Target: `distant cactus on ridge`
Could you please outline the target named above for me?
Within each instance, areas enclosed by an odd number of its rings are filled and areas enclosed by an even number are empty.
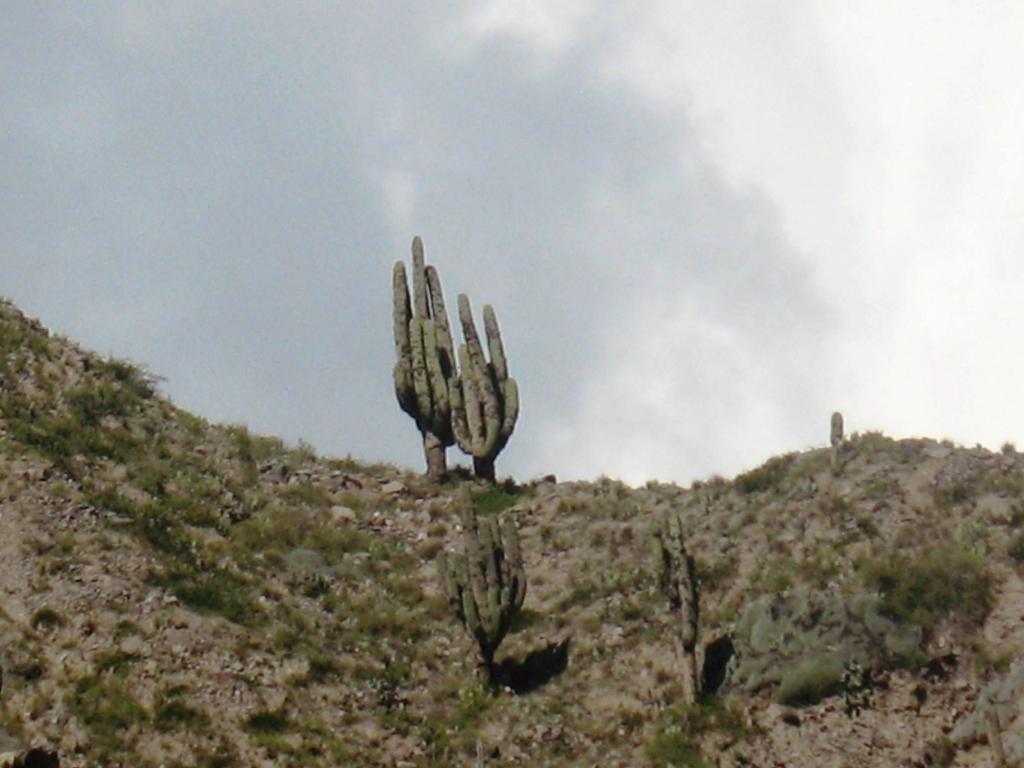
[[[694,558],[686,551],[683,532],[683,521],[679,513],[670,511],[665,513],[654,530],[654,552],[659,583],[662,593],[667,597],[671,610],[676,616],[684,660],[684,697],[687,703],[694,703],[699,693],[699,683],[697,657],[697,641],[699,610],[696,570]]]
[[[843,417],[841,413],[837,411],[832,413],[830,428],[831,462],[831,467],[834,473],[838,473],[840,469],[841,454],[840,454],[844,437],[844,428]]]
[[[412,242],[413,289],[411,302],[405,268],[402,261],[396,262],[393,272],[394,307],[393,312],[395,345],[397,360],[394,369],[395,390],[401,409],[414,418],[422,436],[428,477],[440,481],[446,473],[446,448],[454,443],[452,428],[449,382],[455,375],[454,345],[452,340],[439,277],[435,267],[425,265],[422,241],[416,236]]]

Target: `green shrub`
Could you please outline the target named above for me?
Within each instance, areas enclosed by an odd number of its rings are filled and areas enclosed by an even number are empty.
[[[823,699],[839,692],[842,687],[843,664],[832,654],[809,659],[784,675],[777,690],[777,697],[780,702],[792,706],[804,706],[816,704]]]
[[[983,622],[992,605],[993,580],[982,557],[962,547],[941,547],[914,554],[893,553],[857,564],[861,576],[868,587],[879,592],[882,598],[881,612],[895,621],[916,624],[928,632],[945,616],[960,617],[976,627]]]
[[[341,668],[335,659],[323,653],[313,651],[307,657],[309,666],[306,678],[307,682],[321,682],[340,677],[342,672]]]
[[[34,628],[42,627],[48,629],[64,625],[64,619],[55,611],[48,607],[43,607],[34,613],[31,620],[31,626]]]
[[[693,705],[677,705],[666,710],[654,737],[645,747],[645,753],[653,765],[669,768],[703,768],[710,764],[704,759],[699,746],[702,737],[713,732],[727,733],[735,739],[741,738],[747,733],[741,716],[718,698],[706,698]]]
[[[1012,559],[1018,563],[1024,563],[1024,532],[1020,532],[1012,539],[1008,550],[1008,554]]]
[[[205,729],[209,724],[209,717],[204,713],[181,700],[181,691],[171,690],[163,693],[155,707],[153,721],[158,730],[167,731],[179,728],[190,730],[198,730]]]
[[[519,491],[503,486],[498,486],[472,494],[472,501],[477,512],[482,515],[495,515],[509,508],[517,503],[519,495]]]
[[[738,475],[735,480],[735,488],[744,495],[775,489],[786,476],[797,455],[791,453],[769,459],[766,463],[745,473]]]
[[[158,378],[143,369],[125,360],[114,358],[92,362],[92,368],[99,377],[113,380],[130,397],[135,400],[147,400],[154,396]]]
[[[166,585],[171,589],[172,593],[191,609],[200,613],[217,614],[243,626],[251,626],[259,624],[263,618],[263,613],[251,598],[246,584],[239,576],[219,568],[200,571],[173,570],[164,579]]]
[[[114,650],[105,653],[98,658],[95,665],[97,673],[110,672],[121,677],[127,670],[130,665],[140,661],[139,657],[134,655],[128,654],[120,650]]]
[[[658,733],[645,747],[645,753],[654,766],[666,766],[670,768],[705,768],[708,764],[703,760],[700,749],[693,741],[691,736],[683,731],[677,726],[669,726]]]
[[[292,724],[286,713],[278,711],[261,710],[249,716],[245,722],[246,729],[253,733],[266,734],[277,734],[284,733],[291,729]]]
[[[143,446],[142,441],[126,429],[101,429],[84,422],[76,412],[62,413],[38,409],[30,402],[8,395],[0,403],[0,413],[6,421],[8,431],[15,440],[47,457],[69,474],[73,471],[72,459],[79,455],[89,458],[101,458],[127,464],[139,456]]]
[[[93,749],[112,751],[122,748],[124,732],[137,724],[145,723],[149,718],[147,711],[135,700],[126,684],[118,679],[100,675],[92,675],[79,680],[74,689],[68,696],[67,703],[70,711],[90,732]]]
[[[958,479],[951,482],[938,484],[933,491],[934,505],[941,510],[947,510],[955,506],[968,502],[977,493],[976,480],[968,478],[966,479]]]

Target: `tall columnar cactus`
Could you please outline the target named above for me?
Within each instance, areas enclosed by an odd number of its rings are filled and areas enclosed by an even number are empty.
[[[833,473],[838,473],[840,469],[841,454],[841,450],[844,437],[844,427],[842,414],[837,411],[832,413],[830,428],[831,460],[831,465]]]
[[[438,569],[443,591],[455,616],[477,642],[482,670],[490,683],[494,682],[494,654],[509,630],[514,617],[522,607],[526,592],[526,581],[516,524],[509,515],[499,524],[497,517],[479,517],[468,505],[463,514],[463,553],[449,558],[439,555]]]
[[[996,768],[1006,768],[1007,763],[998,714],[994,708],[988,711],[986,719],[987,733],[989,742],[993,755],[993,761]]]
[[[654,549],[659,585],[677,619],[684,660],[684,697],[688,703],[694,703],[699,692],[699,683],[697,657],[697,642],[699,607],[696,572],[694,558],[686,552],[683,531],[683,522],[679,512],[665,512],[654,531]]]
[[[458,310],[465,343],[460,345],[459,356],[461,375],[454,377],[450,383],[452,425],[455,438],[460,448],[473,458],[475,476],[494,482],[495,477],[494,462],[496,457],[508,442],[519,414],[519,396],[516,381],[509,377],[507,362],[496,317],[490,304],[484,307],[484,325],[490,360],[486,357],[474,322],[468,297],[461,293],[458,298]]]
[[[423,439],[428,476],[436,480],[442,479],[446,472],[446,448],[454,443],[449,383],[456,376],[454,349],[438,273],[434,267],[425,265],[422,241],[416,236],[412,244],[413,276],[411,301],[404,263],[400,260],[395,264],[393,274],[394,307],[393,312],[395,345],[397,360],[394,369],[395,390],[400,407],[414,419]]]

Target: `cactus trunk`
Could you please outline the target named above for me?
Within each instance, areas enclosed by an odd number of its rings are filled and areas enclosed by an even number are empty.
[[[422,436],[426,465],[427,469],[426,474],[429,479],[438,482],[442,481],[447,474],[446,461],[446,450],[442,441],[434,433],[424,432]]]
[[[474,474],[477,478],[485,480],[492,483],[496,481],[494,462],[494,458],[481,458],[473,457]]]

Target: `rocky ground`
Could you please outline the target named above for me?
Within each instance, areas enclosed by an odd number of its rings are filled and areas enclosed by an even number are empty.
[[[458,475],[440,487],[395,467],[322,457],[236,427],[215,426],[176,408],[133,366],[89,354],[6,305],[0,306],[0,628],[3,667],[0,751],[31,745],[56,747],[67,766],[472,766],[479,742],[488,765],[559,766],[993,766],[992,722],[1011,766],[1024,760],[1024,722],[1018,702],[1024,689],[1024,457],[1009,444],[999,453],[922,439],[896,440],[869,431],[846,440],[836,474],[827,448],[782,456],[732,480],[713,478],[686,488],[656,483],[636,489],[605,478],[593,483],[557,483],[553,478],[489,487]],[[473,645],[437,593],[436,555],[458,543],[460,512],[468,506],[483,514],[513,515],[519,524],[529,587],[523,611],[498,653],[506,688],[493,694],[476,681]],[[652,574],[650,527],[667,511],[682,514],[701,582],[700,644],[734,644],[720,689],[694,707],[684,706],[674,620]],[[852,661],[870,671],[870,703],[854,717],[846,712],[841,674]]]

